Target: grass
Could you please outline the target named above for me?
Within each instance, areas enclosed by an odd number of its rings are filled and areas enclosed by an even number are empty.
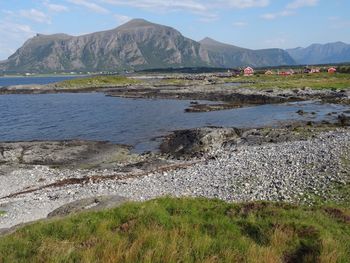
[[[171,85],[178,86],[187,85],[193,81],[189,80],[179,79],[174,78],[171,78],[167,79],[162,79],[160,82],[160,84],[167,85]]]
[[[129,85],[136,84],[140,83],[140,81],[132,79],[122,76],[95,76],[93,77],[79,78],[67,80],[60,82],[56,84],[56,87],[61,88],[92,88],[96,87],[117,86],[124,86]]]
[[[0,238],[0,262],[196,262],[325,262],[350,262],[350,210],[346,208],[324,207],[299,207],[287,204],[258,202],[259,203],[231,204],[216,200],[184,198],[180,199],[162,198],[142,203],[128,203],[116,209],[99,212],[78,214],[67,218],[48,222],[41,222],[25,227],[10,235]]]
[[[288,89],[294,89],[298,88],[300,89],[308,87],[314,89],[350,89],[350,74],[341,74],[339,73],[331,75],[327,73],[320,73],[318,74],[297,74],[289,76],[265,75],[255,75],[251,77],[242,77],[244,76],[229,78],[225,79],[225,82],[242,82],[244,87],[251,87],[265,89],[277,88]]]
[[[7,213],[4,211],[0,210],[0,217],[5,215]]]

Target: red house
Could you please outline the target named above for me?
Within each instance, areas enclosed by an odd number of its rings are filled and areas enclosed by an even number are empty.
[[[328,73],[330,74],[334,74],[336,72],[336,68],[332,67],[328,69]]]
[[[289,76],[294,74],[294,72],[291,68],[290,70],[286,71],[279,72],[279,75],[285,76]]]
[[[253,68],[249,67],[248,67],[244,69],[244,76],[250,76],[254,75],[254,71]]]

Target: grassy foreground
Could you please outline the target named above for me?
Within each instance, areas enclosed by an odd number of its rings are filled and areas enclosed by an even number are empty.
[[[140,83],[139,82],[139,81],[125,77],[126,76],[118,76],[113,75],[109,76],[96,76],[83,78],[79,78],[67,80],[57,83],[55,85],[60,88],[91,88],[96,87],[117,86],[123,86]]]
[[[298,207],[287,204],[259,203],[231,204],[216,200],[200,199],[180,199],[163,198],[141,203],[130,203],[109,211],[79,214],[68,218],[47,222],[41,222],[23,228],[8,236],[0,238],[0,262],[326,262],[350,262],[350,210],[327,207]]]
[[[242,82],[244,83],[243,86],[248,87],[258,88],[265,89],[275,88],[290,89],[300,88],[300,89],[308,87],[314,89],[350,89],[350,74],[343,74],[339,73],[335,74],[321,73],[317,73],[315,74],[297,74],[289,76],[267,75],[256,75],[249,77],[240,76],[227,79],[224,81],[231,82]],[[250,82],[246,83],[243,82]]]

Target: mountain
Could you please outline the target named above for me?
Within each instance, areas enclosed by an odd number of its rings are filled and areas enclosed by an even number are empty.
[[[298,64],[324,64],[335,63],[350,62],[350,45],[342,42],[334,42],[336,43],[320,44],[313,44],[306,48],[301,48],[301,47],[293,49],[288,49],[286,50],[294,59]]]
[[[0,62],[0,70],[5,71],[30,72],[77,71],[112,71],[122,69],[142,69],[176,67],[196,67],[200,66],[225,67],[243,66],[247,65],[256,66],[268,66],[294,64],[293,59],[284,51],[279,49],[251,50],[220,43],[208,38],[198,42],[185,37],[178,31],[170,27],[152,23],[142,19],[134,19],[114,29],[80,36],[72,36],[64,34],[45,35],[39,34],[25,42],[23,46],[19,49],[5,61]]]
[[[200,42],[204,50],[207,51],[209,60],[211,64],[220,67],[232,67],[247,66],[247,65],[256,67],[271,66],[290,65],[294,65],[295,61],[292,59],[288,53],[281,49],[272,49],[252,50],[239,47],[227,44],[222,43],[209,38],[202,39]]]
[[[42,71],[99,70],[108,70],[130,68],[144,68],[178,66],[199,66],[206,65],[206,62],[201,59],[200,53],[201,49],[200,44],[181,35],[181,33],[172,28],[151,23],[147,21],[139,19],[135,19],[115,29],[76,37],[62,34],[50,35],[38,35],[30,39],[10,57],[6,61],[1,63],[3,70],[26,71]]]

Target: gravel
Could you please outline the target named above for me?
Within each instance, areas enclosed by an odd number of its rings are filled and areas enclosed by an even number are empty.
[[[64,204],[85,198],[104,195],[120,195],[132,200],[142,201],[165,195],[176,196],[187,196],[217,198],[234,202],[262,200],[310,203],[316,195],[319,198],[326,198],[336,185],[350,183],[350,169],[344,165],[344,159],[349,160],[350,146],[350,129],[344,128],[315,135],[312,140],[275,143],[269,143],[258,146],[251,146],[247,145],[223,147],[212,151],[206,158],[198,159],[196,163],[185,168],[141,174],[131,177],[106,178],[98,181],[88,180],[81,184],[69,184],[52,187],[43,187],[61,180],[72,178],[87,178],[97,174],[101,177],[113,175],[114,170],[83,170],[53,169],[46,166],[31,166],[6,172],[0,173],[1,186],[0,191],[0,210],[6,213],[0,217],[0,228],[8,228],[15,225],[44,218],[51,212]],[[33,191],[9,197],[5,196],[28,190]]]

